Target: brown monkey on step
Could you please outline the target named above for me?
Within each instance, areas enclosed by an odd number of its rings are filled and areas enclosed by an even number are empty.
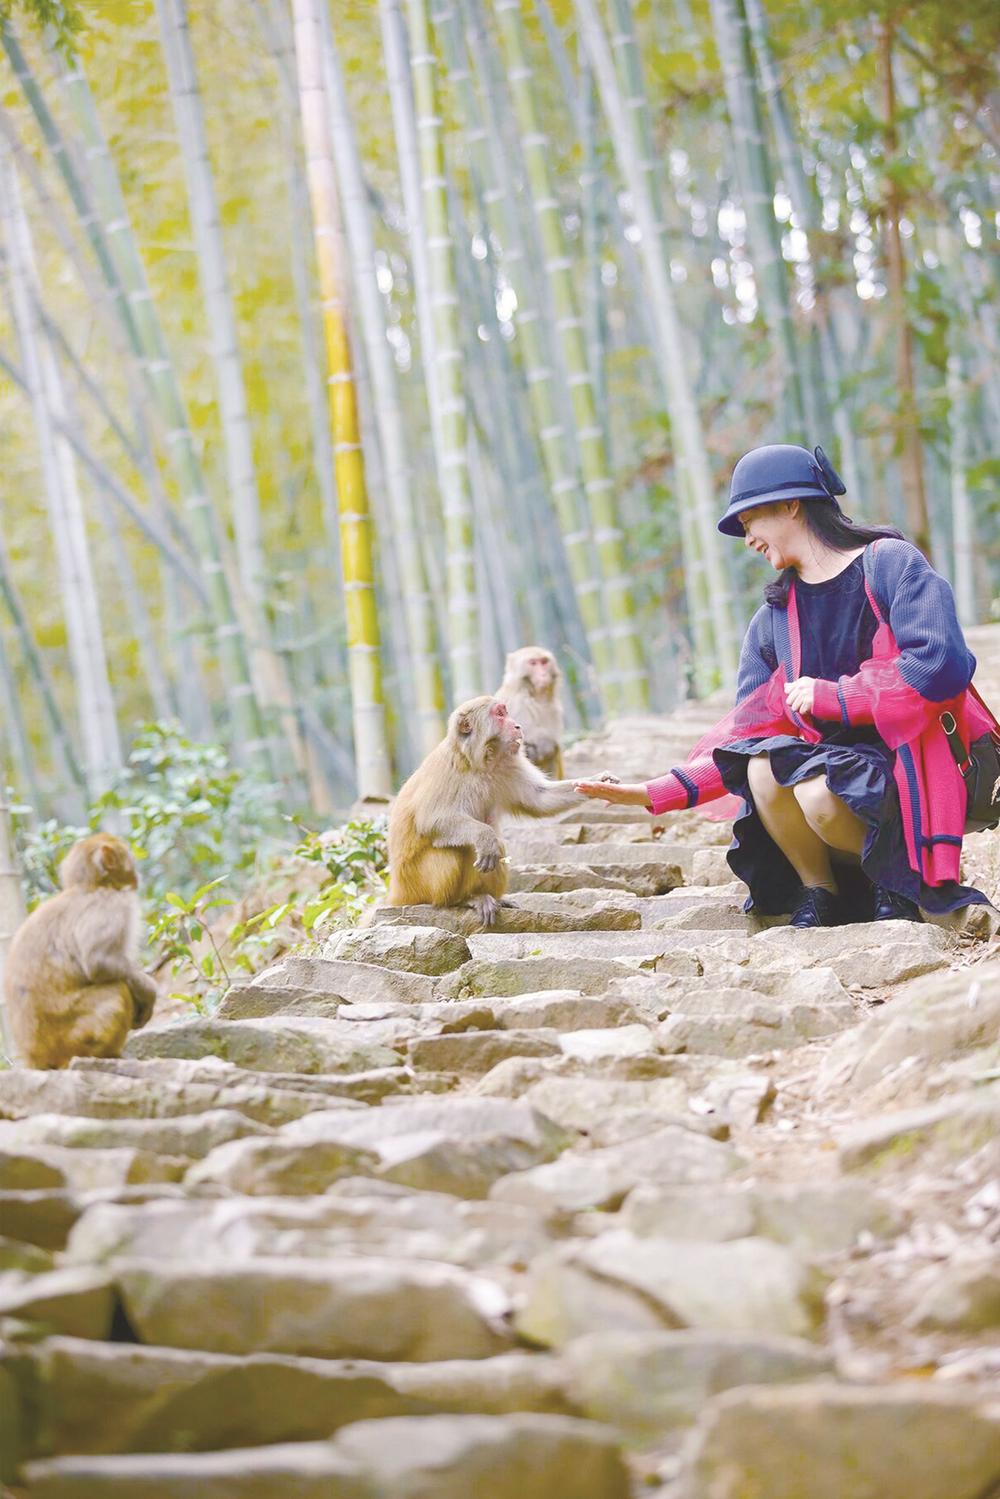
[[[555,780],[564,776],[561,742],[563,731],[563,712],[558,693],[561,672],[553,652],[540,647],[530,646],[508,653],[503,681],[495,696],[507,706],[509,714],[522,726],[526,757]]]
[[[420,904],[472,906],[485,926],[492,923],[508,884],[504,850],[495,825],[507,815],[545,816],[577,805],[579,798],[572,781],[551,782],[522,754],[522,731],[499,699],[483,696],[464,703],[451,714],[445,739],[429,755],[403,786],[390,813],[388,837],[390,880],[387,902],[390,906]]]
[[[16,933],[7,960],[3,986],[14,1041],[23,1064],[35,1068],[64,1068],[74,1056],[118,1057],[130,1029],[146,1025],[158,993],[154,981],[137,964],[140,916],[136,867],[129,847],[117,837],[98,832],[75,843],[60,866],[61,891],[40,904]]]

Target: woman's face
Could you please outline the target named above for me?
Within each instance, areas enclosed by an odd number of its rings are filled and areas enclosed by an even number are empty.
[[[777,572],[799,563],[804,526],[801,516],[801,501],[795,500],[763,504],[741,512],[739,518],[743,526],[746,546],[762,555]]]

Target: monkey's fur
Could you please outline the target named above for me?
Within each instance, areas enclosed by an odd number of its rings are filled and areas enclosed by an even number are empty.
[[[564,771],[561,744],[563,729],[563,712],[559,696],[560,669],[553,653],[545,648],[530,646],[513,651],[507,656],[503,681],[495,696],[506,705],[512,718],[521,725],[524,736],[524,750],[527,758],[555,780],[563,779]]]
[[[64,1068],[74,1056],[118,1057],[130,1029],[145,1025],[151,1015],[157,992],[155,982],[137,966],[140,916],[135,862],[125,842],[111,835],[99,833],[77,841],[60,866],[61,891],[40,904],[16,933],[7,960],[3,984],[12,1034],[21,1061],[30,1068]]]
[[[390,879],[387,902],[390,906],[420,904],[472,906],[485,926],[492,923],[507,887],[508,873],[496,824],[506,815],[546,816],[579,803],[573,781],[551,782],[523,755],[521,730],[498,699],[484,696],[466,702],[451,714],[446,737],[428,756],[402,787],[390,815],[388,838]]]

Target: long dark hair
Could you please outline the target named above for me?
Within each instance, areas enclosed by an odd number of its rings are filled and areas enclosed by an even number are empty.
[[[802,501],[802,515],[807,528],[829,548],[836,551],[855,550],[881,538],[902,539],[902,534],[897,528],[857,525],[846,516],[835,499],[804,499]],[[767,603],[782,608],[787,608],[791,580],[796,576],[795,568],[789,567],[783,570],[779,577],[765,587],[764,598]]]

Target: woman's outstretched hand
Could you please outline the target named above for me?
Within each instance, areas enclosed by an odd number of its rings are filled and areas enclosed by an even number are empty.
[[[649,806],[649,797],[646,785],[642,783],[622,783],[613,777],[608,776],[595,780],[580,780],[575,782],[575,790],[581,795],[592,798],[602,799],[612,804]]]
[[[813,713],[814,705],[815,678],[803,676],[785,685],[785,691],[787,706],[795,712],[801,715]]]

